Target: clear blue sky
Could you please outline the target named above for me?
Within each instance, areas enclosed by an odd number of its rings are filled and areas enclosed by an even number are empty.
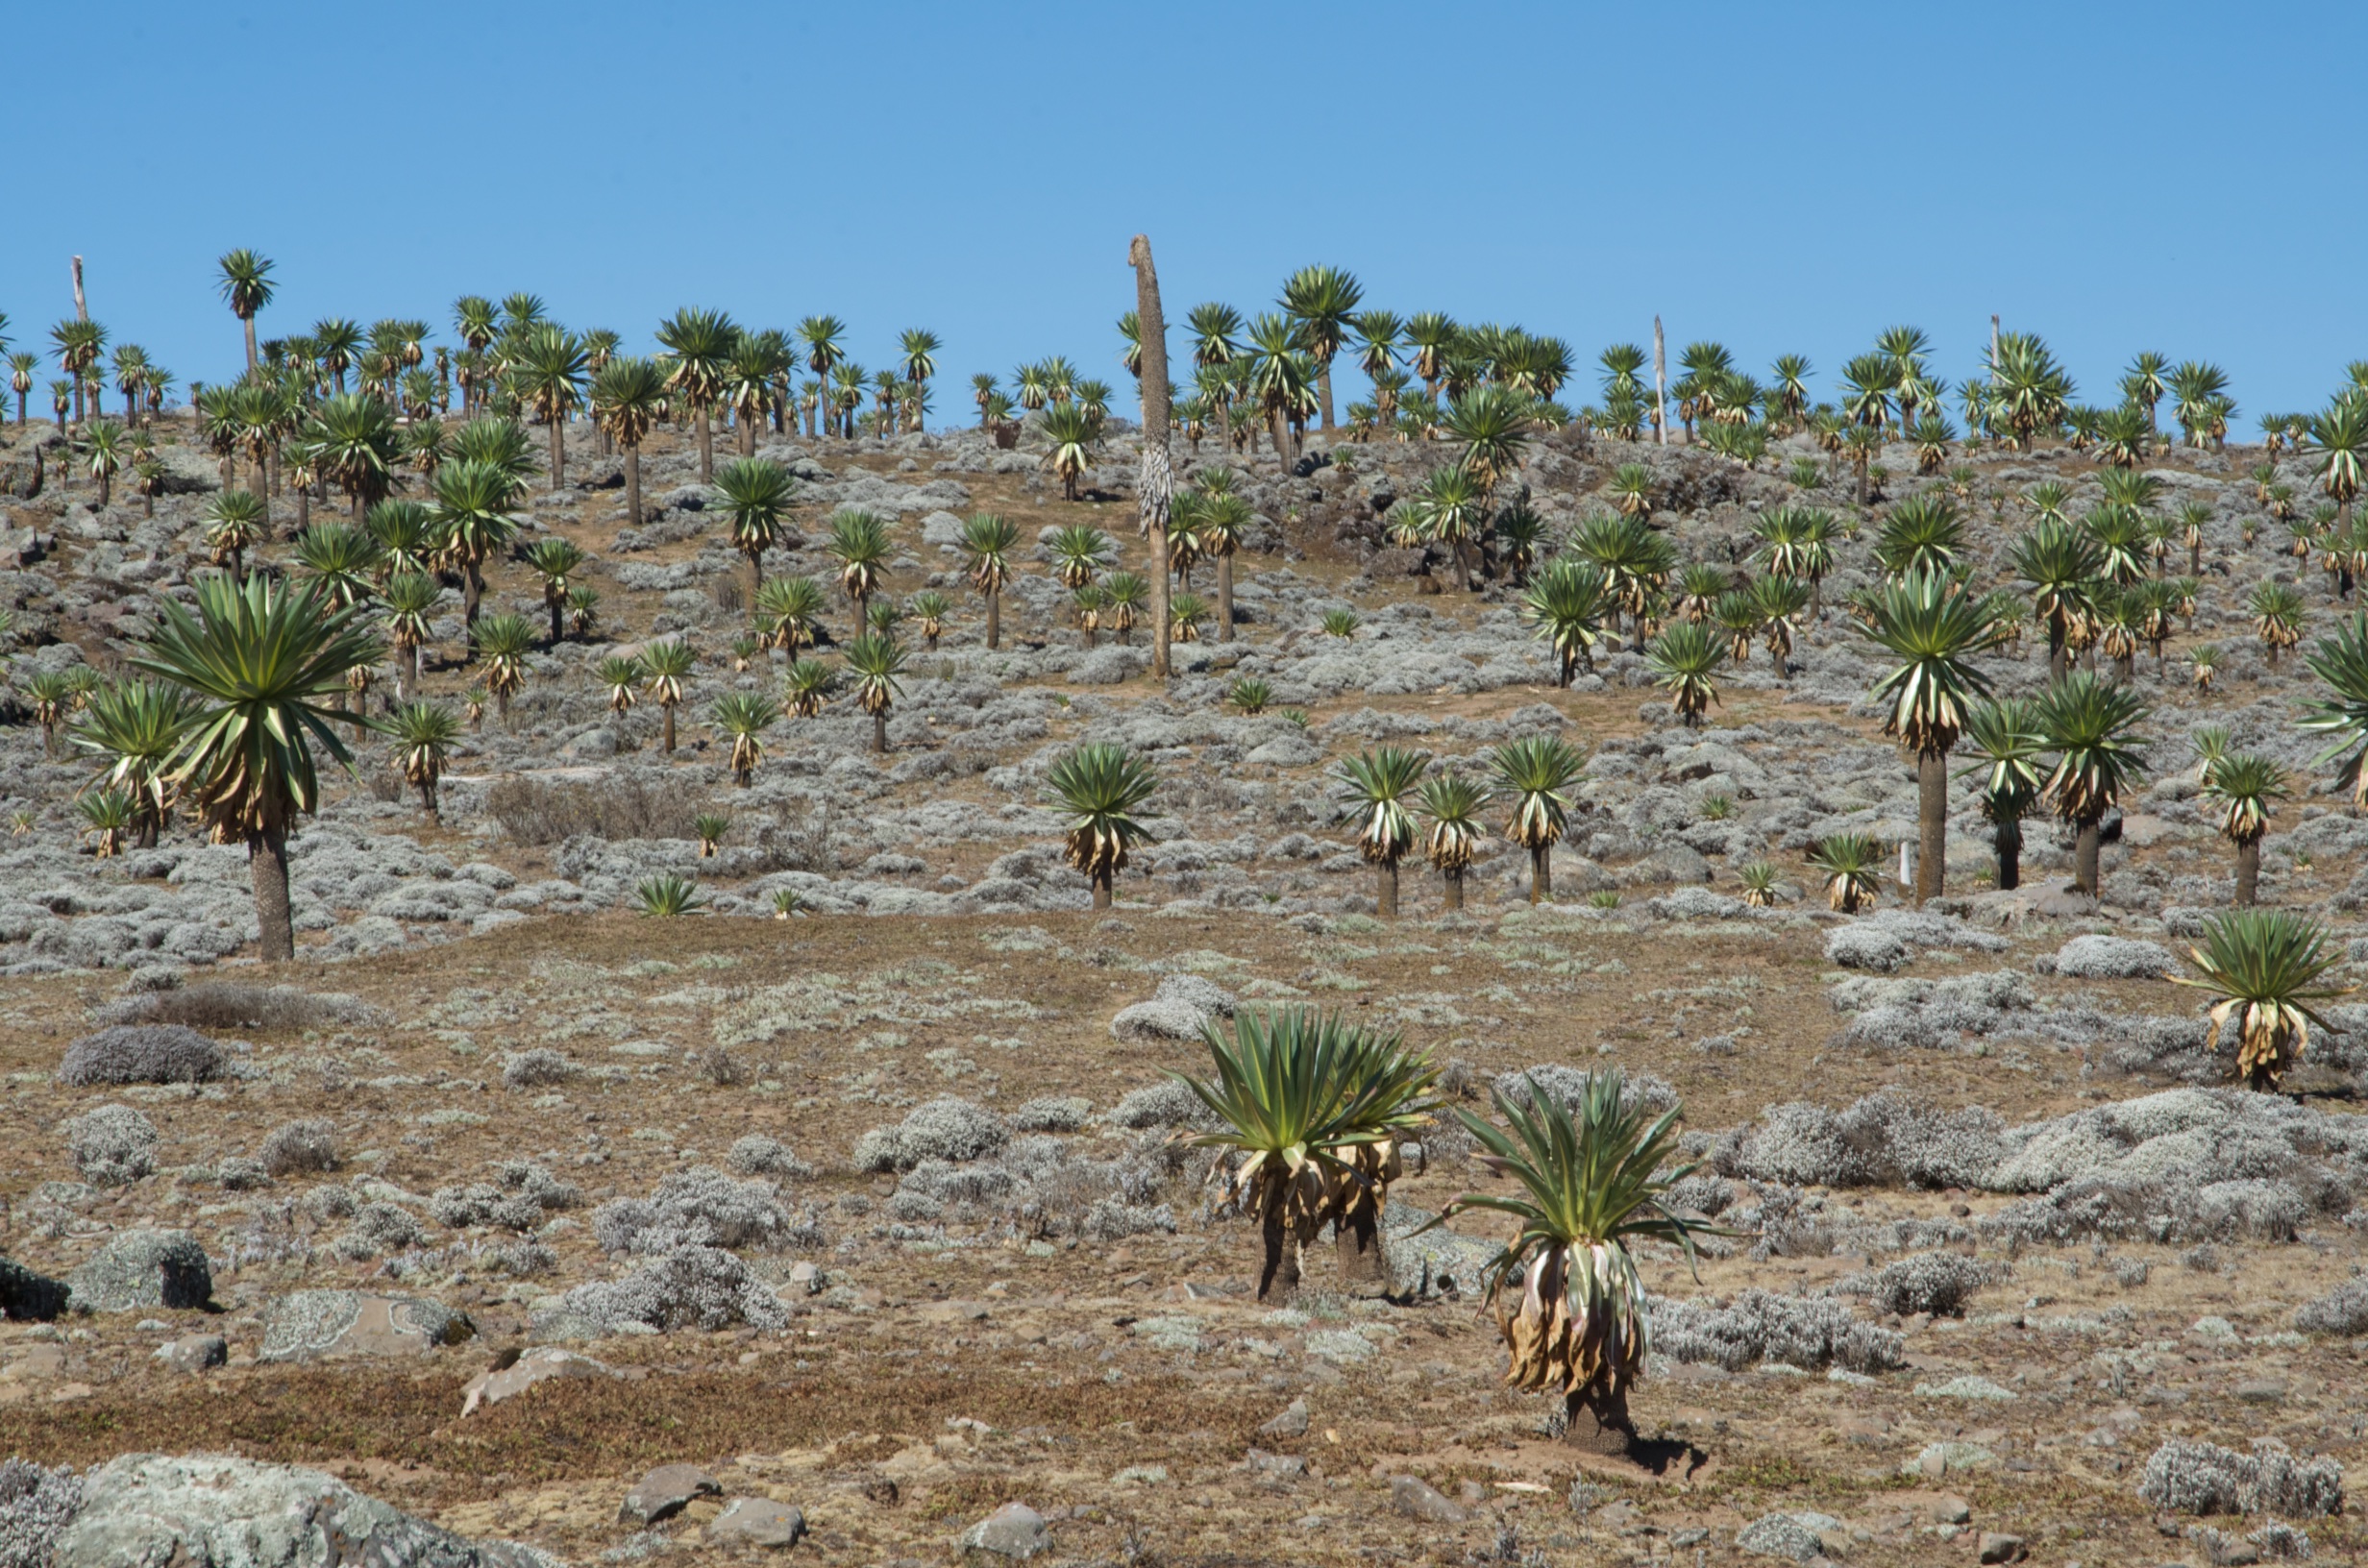
[[[1819,389],[1887,324],[1922,325],[1952,380],[1972,369],[1991,311],[2051,339],[2092,402],[2141,347],[2225,365],[2249,440],[2258,412],[2316,406],[2368,341],[2355,105],[2368,17],[2358,6],[2042,5],[1316,6],[740,5],[160,4],[29,8],[11,21],[9,222],[0,236],[0,303],[22,348],[71,308],[67,257],[86,257],[93,314],[189,381],[235,372],[238,333],[212,292],[214,257],[241,244],[274,257],[282,288],[264,335],[330,315],[427,317],[447,342],[454,297],[533,289],[572,327],[611,326],[634,347],[676,306],[714,305],[760,327],[827,310],[850,321],[856,358],[884,364],[903,326],[942,334],[940,422],[965,418],[967,376],[1058,352],[1122,387],[1111,321],[1132,303],[1127,236],[1152,234],[1172,319],[1207,297],[1261,308],[1292,268],[1320,260],[1356,271],[1371,305],[1514,323],[1566,338],[1586,362],[1608,341],[1717,336],[1755,371],[1788,349],[1813,356]]]

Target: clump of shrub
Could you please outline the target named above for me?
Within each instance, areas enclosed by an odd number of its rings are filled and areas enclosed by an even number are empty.
[[[591,1218],[594,1237],[605,1252],[655,1256],[684,1247],[766,1248],[781,1245],[791,1223],[771,1182],[737,1182],[712,1167],[700,1166],[664,1177],[648,1199],[619,1199],[601,1205]]]
[[[628,1324],[658,1332],[688,1328],[713,1332],[742,1324],[764,1332],[778,1333],[787,1327],[787,1310],[761,1279],[731,1252],[709,1245],[684,1245],[674,1248],[622,1279],[578,1286],[563,1296],[559,1310],[611,1333]]]
[[[1011,1128],[1003,1119],[966,1100],[949,1096],[917,1106],[899,1126],[871,1128],[857,1140],[852,1159],[857,1169],[869,1172],[906,1170],[927,1159],[959,1163],[977,1159],[1001,1149],[1011,1137]]]
[[[0,1461],[0,1568],[47,1568],[55,1541],[81,1509],[84,1492],[83,1480],[69,1468],[50,1469],[15,1457]]]
[[[1961,1316],[1970,1296],[1998,1277],[1995,1267],[1953,1251],[1913,1255],[1842,1282],[1840,1289],[1865,1295],[1875,1311],[1904,1316],[1925,1313],[1935,1316]]]
[[[252,1029],[279,1033],[369,1021],[373,1010],[354,996],[342,993],[313,993],[292,986],[264,986],[239,981],[214,980],[174,990],[142,993],[112,1003],[101,1014],[106,1022],[120,1024],[175,1024],[200,1030]]]
[[[2346,1335],[2368,1334],[2368,1274],[2355,1276],[2332,1291],[2300,1308],[2295,1314],[2295,1327],[2303,1333]]]
[[[514,1090],[551,1087],[567,1082],[574,1077],[579,1069],[565,1055],[550,1047],[536,1047],[526,1051],[507,1054],[503,1061],[502,1077],[505,1087]]]
[[[66,1048],[57,1074],[58,1082],[74,1088],[106,1085],[192,1083],[210,1081],[224,1071],[224,1054],[216,1042],[184,1024],[116,1024],[75,1041]]]
[[[1869,1375],[1901,1365],[1902,1335],[1855,1316],[1845,1305],[1829,1297],[1786,1296],[1747,1287],[1729,1301],[1654,1297],[1650,1305],[1653,1348],[1678,1361],[1714,1364],[1730,1371],[1742,1371],[1764,1360],[1813,1370],[1831,1365]]]
[[[792,1149],[776,1139],[761,1134],[751,1134],[737,1139],[727,1153],[727,1164],[739,1174],[750,1177],[768,1175],[807,1178],[815,1174],[813,1167],[799,1160]]]
[[[335,1126],[323,1118],[305,1118],[283,1124],[266,1137],[260,1152],[261,1164],[266,1173],[274,1177],[335,1170],[339,1162]]]
[[[79,1172],[86,1182],[99,1187],[126,1186],[153,1173],[160,1136],[156,1127],[143,1115],[128,1106],[108,1103],[66,1123],[68,1150]]]
[[[2255,1440],[2248,1456],[2210,1443],[2175,1438],[2162,1443],[2148,1459],[2138,1487],[2141,1499],[2154,1507],[2193,1514],[2269,1514],[2286,1517],[2309,1517],[2340,1513],[2344,1498],[2340,1466],[2330,1457],[2300,1463],[2282,1442],[2267,1437]]]
[[[551,845],[580,834],[611,840],[692,839],[695,806],[679,790],[654,786],[635,776],[612,776],[596,781],[566,780],[547,781],[512,775],[499,780],[487,790],[486,808],[511,839],[523,845]]]
[[[362,1204],[354,1213],[354,1224],[332,1244],[338,1255],[353,1261],[366,1261],[386,1253],[397,1252],[421,1244],[426,1234],[416,1216],[394,1203],[376,1201]]]

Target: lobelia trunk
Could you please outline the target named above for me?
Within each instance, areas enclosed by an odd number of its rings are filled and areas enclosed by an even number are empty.
[[[1231,551],[1219,554],[1217,565],[1217,581],[1219,623],[1219,641],[1228,643],[1234,640],[1233,560]]]
[[[1448,912],[1461,912],[1465,906],[1465,872],[1461,867],[1443,871],[1444,906]]]
[[[887,713],[885,708],[874,711],[873,751],[876,754],[885,754],[888,749],[887,727]]]
[[[1611,1456],[1628,1454],[1637,1436],[1629,1410],[1624,1385],[1591,1392],[1580,1391],[1566,1396],[1566,1423],[1563,1443],[1583,1452]]]
[[[1319,386],[1320,405],[1320,429],[1328,433],[1335,429],[1334,410],[1335,406],[1331,372],[1331,360],[1327,357],[1319,363]]]
[[[703,405],[692,411],[697,427],[702,484],[712,483],[712,423],[708,409]]]
[[[2259,840],[2239,841],[2237,850],[2234,904],[2242,907],[2253,906],[2257,901],[2260,856]]]
[[[547,593],[547,606],[549,611],[551,630],[550,644],[555,648],[563,639],[562,613],[563,600],[559,597]]]
[[[1000,592],[986,595],[986,645],[991,651],[999,648],[999,611]]]
[[[1170,578],[1168,525],[1172,478],[1169,459],[1171,395],[1162,302],[1148,236],[1137,233],[1129,244],[1128,261],[1136,274],[1141,367],[1139,381],[1143,419],[1143,458],[1138,503],[1149,553],[1150,610],[1154,623],[1152,678],[1165,681],[1171,674]]]
[[[1383,919],[1395,919],[1399,913],[1399,884],[1398,868],[1395,860],[1375,862],[1377,912]]]
[[[1300,1259],[1296,1241],[1278,1206],[1262,1217],[1261,1233],[1263,1257],[1257,1300],[1271,1305],[1287,1305],[1295,1299],[1300,1286]]]
[[[464,574],[464,623],[466,626],[469,650],[473,657],[476,649],[475,631],[482,591],[482,578],[477,562],[471,561],[466,563]]]
[[[1918,907],[1928,898],[1940,895],[1944,892],[1948,780],[1945,752],[1927,749],[1918,753],[1919,834],[1915,897]]]
[[[258,352],[255,323],[252,314],[241,318],[244,331],[247,372],[252,375],[258,367]]]
[[[1092,908],[1097,911],[1106,911],[1112,907],[1113,892],[1113,870],[1105,866],[1093,870],[1091,882]]]
[[[284,829],[272,829],[248,836],[251,878],[259,923],[260,956],[266,962],[290,961],[294,955]]]
[[[2078,824],[2076,843],[2076,889],[2101,900],[2100,851],[2099,824],[2093,821],[2084,821]]]
[[[1342,1282],[1352,1286],[1389,1286],[1391,1275],[1378,1223],[1378,1207],[1372,1203],[1364,1203],[1336,1224],[1335,1244],[1336,1259]]]
[[[1529,901],[1533,905],[1552,902],[1551,844],[1544,844],[1531,846],[1533,876]]]
[[[671,703],[662,703],[662,751],[670,755],[676,748],[676,731],[675,705]]]
[[[551,420],[550,435],[552,480],[552,489],[555,491],[564,486],[564,467],[565,457],[563,418],[555,417]]]
[[[2022,838],[2019,820],[2010,820],[1995,824],[1993,840],[1997,863],[1998,887],[2002,891],[2011,891],[2019,887],[2019,859]]]
[[[626,477],[629,518],[629,525],[637,527],[642,524],[641,493],[640,446],[637,441],[626,447]]]

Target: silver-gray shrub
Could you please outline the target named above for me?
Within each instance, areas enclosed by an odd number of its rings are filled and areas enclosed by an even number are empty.
[[[153,1173],[160,1136],[154,1124],[133,1108],[107,1103],[66,1123],[68,1149],[80,1174],[93,1186],[125,1186]]]
[[[1833,1364],[1865,1374],[1879,1373],[1901,1364],[1902,1335],[1856,1316],[1845,1303],[1824,1296],[1787,1296],[1748,1287],[1730,1300],[1654,1297],[1649,1307],[1652,1349],[1678,1361],[1714,1364],[1730,1371],[1742,1371],[1764,1360],[1813,1370]]]
[[[738,1182],[712,1167],[701,1166],[663,1177],[648,1199],[618,1199],[599,1206],[592,1217],[593,1236],[605,1252],[658,1255],[685,1247],[731,1248],[778,1246],[790,1222],[773,1184],[763,1181]]]
[[[2242,1454],[2207,1442],[2173,1438],[2159,1446],[2146,1462],[2139,1487],[2140,1498],[2154,1507],[2192,1514],[2263,1513],[2292,1518],[2340,1513],[2344,1500],[2341,1467],[2331,1458],[2299,1462],[2281,1441],[2266,1437],[2254,1440],[2251,1454]]]
[[[124,1024],[106,1028],[73,1041],[65,1050],[57,1076],[59,1083],[74,1087],[133,1084],[198,1083],[214,1079],[225,1070],[225,1054],[215,1041],[188,1027],[176,1024]]]

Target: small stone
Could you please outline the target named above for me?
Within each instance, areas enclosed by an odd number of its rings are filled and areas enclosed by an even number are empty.
[[[721,1495],[723,1487],[715,1478],[696,1466],[678,1463],[660,1466],[648,1473],[627,1495],[619,1509],[621,1522],[649,1525],[680,1512],[694,1497]]]
[[[791,1266],[787,1280],[795,1292],[809,1295],[820,1293],[826,1286],[825,1272],[810,1261],[801,1261]]]
[[[1994,1466],[1997,1460],[1994,1452],[1978,1444],[1954,1441],[1929,1443],[1904,1468],[1904,1473],[1936,1479],[1946,1475]]]
[[[1261,1434],[1272,1437],[1296,1437],[1305,1435],[1309,1428],[1309,1415],[1304,1400],[1295,1399],[1283,1411],[1261,1426],[1259,1430]]]
[[[1020,1502],[1007,1504],[962,1533],[958,1545],[967,1556],[985,1556],[1025,1559],[1049,1547],[1049,1534],[1046,1520],[1034,1509]]]
[[[1772,1513],[1762,1517],[1741,1530],[1737,1536],[1737,1548],[1747,1554],[1804,1563],[1821,1555],[1822,1544],[1818,1533],[1788,1515]]]
[[[792,1547],[808,1532],[802,1509],[763,1498],[734,1499],[704,1530],[705,1538],[712,1542],[781,1549]]]
[[[534,1385],[555,1379],[619,1375],[612,1368],[590,1357],[557,1346],[537,1346],[519,1355],[515,1361],[481,1373],[465,1386],[462,1416],[473,1414],[481,1407],[497,1404],[523,1393]]]
[[[166,1341],[154,1352],[155,1360],[183,1372],[195,1373],[225,1364],[228,1359],[228,1341],[221,1335],[190,1335]]]
[[[1642,1528],[1642,1517],[1633,1502],[1625,1498],[1619,1498],[1594,1511],[1591,1521],[1596,1529],[1622,1535],[1635,1532]]]
[[[1417,1477],[1402,1475],[1390,1478],[1391,1505],[1401,1514],[1434,1523],[1463,1523],[1469,1517],[1466,1509]]]
[[[2006,1532],[1984,1531],[1978,1538],[1979,1561],[1984,1564],[2004,1564],[2018,1561],[2027,1554],[2026,1542],[2021,1537]]]
[[[1971,1512],[1969,1504],[1963,1498],[1949,1494],[1939,1494],[1926,1502],[1924,1512],[1932,1523],[1962,1525],[1970,1522]]]
[[[2274,1406],[2282,1404],[2288,1390],[2283,1383],[2273,1379],[2260,1379],[2238,1383],[2233,1395],[2240,1402],[2259,1405]]]
[[[1253,1447],[1247,1451],[1245,1462],[1246,1467],[1254,1474],[1273,1476],[1289,1480],[1304,1479],[1308,1472],[1308,1462],[1303,1457],[1277,1455]]]

